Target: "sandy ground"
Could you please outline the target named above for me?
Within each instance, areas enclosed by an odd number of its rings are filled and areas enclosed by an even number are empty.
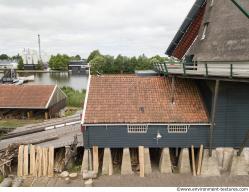
[[[249,176],[238,176],[232,177],[228,176],[212,177],[195,177],[189,174],[162,174],[158,172],[154,172],[150,175],[144,178],[140,178],[137,174],[130,176],[112,175],[114,176],[101,176],[97,179],[94,180],[94,186],[97,187],[186,187],[190,186],[201,187],[208,187],[212,186],[219,187],[249,187]],[[50,178],[42,178],[34,179],[29,177],[24,180],[23,187],[31,187],[29,186],[37,187],[84,187],[84,182],[79,175],[75,180],[71,180],[71,182],[67,184],[64,179],[58,177]]]

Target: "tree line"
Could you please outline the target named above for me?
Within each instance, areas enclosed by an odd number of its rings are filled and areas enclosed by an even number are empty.
[[[94,50],[89,56],[87,60],[88,63],[90,64],[91,74],[128,74],[133,73],[137,70],[149,70],[154,69],[154,64],[158,63],[169,62],[174,62],[173,60],[167,57],[162,57],[158,55],[151,57],[150,58],[145,55],[144,54],[137,57],[133,56],[134,57],[130,57],[124,56],[120,54],[116,57],[108,55],[103,55],[98,51],[100,50]]]

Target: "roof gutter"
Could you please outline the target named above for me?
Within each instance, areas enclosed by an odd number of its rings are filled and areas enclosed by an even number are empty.
[[[176,125],[181,125],[196,126],[209,126],[212,124],[208,123],[141,123],[131,124],[127,123],[125,124],[81,124],[84,126],[95,126],[93,127],[98,126],[121,126],[136,125],[141,125],[156,126],[161,126]]]
[[[195,4],[193,6],[182,24],[168,48],[165,53],[166,54],[171,57],[175,49],[181,40],[184,35],[195,18],[198,13],[199,9],[203,6],[206,1],[207,0],[196,0]]]

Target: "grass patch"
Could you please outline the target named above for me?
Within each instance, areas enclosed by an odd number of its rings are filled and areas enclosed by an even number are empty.
[[[82,109],[78,107],[67,107],[66,111],[65,112],[65,116],[71,116],[73,115],[78,111]]]
[[[42,122],[42,120],[27,120],[11,119],[2,119],[4,120],[0,120],[0,128],[15,128],[23,126],[30,124],[33,124]]]
[[[85,90],[81,90],[81,91],[73,89],[74,88],[68,87],[63,87],[61,88],[63,92],[67,95],[68,99],[67,100],[67,106],[72,107],[82,107],[83,105],[86,92]]]

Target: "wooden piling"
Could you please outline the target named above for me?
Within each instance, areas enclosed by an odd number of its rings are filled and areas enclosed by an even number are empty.
[[[42,149],[39,145],[37,148],[37,150],[36,163],[36,167],[37,177],[41,177],[42,175]]]
[[[24,154],[23,159],[23,169],[24,167],[23,174],[24,176],[28,176],[29,174],[29,157],[28,159],[29,155],[28,157],[29,153],[28,154],[29,150],[29,146],[27,145],[24,146],[24,151],[23,156]]]
[[[200,175],[201,173],[201,168],[203,156],[203,145],[201,145],[200,148],[199,152],[198,161],[197,175]]]
[[[191,152],[192,162],[192,167],[193,175],[196,176],[196,172],[195,161],[194,146],[192,144],[191,148]]]
[[[140,173],[140,177],[144,177],[145,173],[144,157],[144,146],[139,146],[139,159]]]
[[[18,168],[17,173],[18,177],[22,177],[23,175],[23,158],[24,146],[22,145],[19,146],[18,157]]]
[[[98,173],[99,165],[98,149],[98,146],[93,146],[93,169],[95,173]]]
[[[49,159],[48,164],[48,177],[53,177],[54,175],[54,147],[49,147],[49,151],[48,154],[49,152],[48,159]]]

